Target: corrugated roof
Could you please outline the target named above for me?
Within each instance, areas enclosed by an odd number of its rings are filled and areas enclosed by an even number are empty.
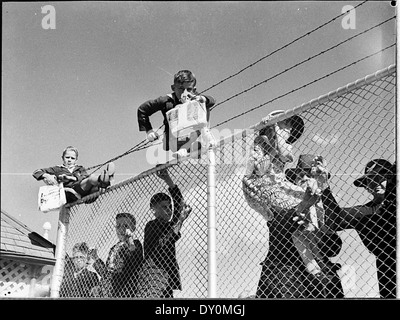
[[[37,264],[55,264],[55,245],[37,233],[31,230],[30,228],[1,209],[1,227],[0,256],[4,258],[10,258],[22,260]]]

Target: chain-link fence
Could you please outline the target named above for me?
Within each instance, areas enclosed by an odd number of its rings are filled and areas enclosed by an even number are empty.
[[[380,297],[377,266],[382,260],[367,245],[360,227],[363,223],[362,215],[343,228],[331,225],[328,232],[320,231],[329,216],[338,215],[329,203],[321,200],[330,198],[325,191],[315,206],[324,212],[316,231],[316,243],[322,256],[319,260],[325,278],[313,276],[305,269],[292,235],[298,226],[288,215],[283,216],[272,210],[274,218],[268,220],[250,206],[244,196],[242,182],[253,147],[254,139],[265,125],[258,124],[250,128],[220,139],[217,147],[210,151],[215,157],[216,189],[210,189],[209,172],[210,161],[205,153],[201,159],[180,161],[160,166],[167,169],[172,180],[180,189],[168,188],[171,183],[158,177],[155,168],[111,187],[104,193],[92,195],[61,211],[57,247],[57,261],[52,282],[52,296],[138,297],[170,297],[172,293],[175,298],[207,298],[211,289],[221,298],[254,297],[367,297]],[[294,169],[301,154],[322,155],[330,173],[329,188],[340,209],[368,203],[371,199],[365,188],[356,188],[352,182],[363,175],[365,166],[370,160],[380,158],[395,163],[395,65],[385,69],[343,88],[286,112],[267,124],[271,125],[298,114],[304,122],[304,133],[293,145],[294,161],[285,167]],[[171,222],[162,223],[162,217],[155,219],[160,206],[168,208],[171,200],[173,204]],[[214,211],[210,210],[210,200],[215,199],[216,232],[210,229]],[[119,232],[121,228],[133,231],[132,241],[125,240]],[[77,275],[74,265],[80,261],[88,262],[88,267]],[[379,246],[388,252],[395,241],[385,239]],[[75,244],[85,242],[88,248],[95,248],[97,253],[86,249],[73,250]],[[192,210],[181,226],[180,215],[188,212],[184,204],[189,204]],[[367,236],[376,240],[383,232],[372,230]],[[396,221],[388,217],[386,227],[396,228]],[[216,261],[210,261],[212,248],[211,243],[216,247]],[[136,220],[132,221],[129,215],[116,217],[121,213],[130,213]],[[394,285],[395,275],[384,283]],[[215,262],[216,276],[210,277],[213,267]],[[158,193],[165,193],[158,199],[151,198]],[[211,285],[216,287],[210,289],[210,279],[217,279]],[[384,265],[391,263],[385,260]]]

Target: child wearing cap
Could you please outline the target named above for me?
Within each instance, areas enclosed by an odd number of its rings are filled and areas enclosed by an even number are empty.
[[[319,191],[316,179],[306,179],[300,187],[286,179],[284,170],[286,163],[293,162],[292,145],[302,134],[304,130],[304,123],[300,116],[294,116],[261,129],[254,141],[254,151],[248,162],[246,172],[243,178],[242,183],[245,199],[252,208],[263,215],[268,221],[274,219],[275,215],[284,216],[294,211],[298,214],[305,213],[309,214],[309,210],[319,199]],[[321,267],[316,260],[316,256],[322,260],[314,239],[315,226],[311,223],[307,223],[302,230],[296,230],[293,234],[292,239],[306,266],[308,272],[315,275],[322,274]],[[264,120],[266,122],[284,112],[279,110],[271,113]]]
[[[354,186],[363,188],[373,197],[368,203],[344,207],[339,205],[332,192],[327,180],[323,181],[325,185],[321,197],[327,219],[327,223],[330,228],[336,231],[341,231],[347,229],[355,229],[364,245],[376,258],[377,277],[379,286],[379,290],[381,298],[396,298],[396,239],[397,235],[396,226],[396,165],[384,159],[373,159],[366,164],[364,175],[357,179],[353,182]],[[321,170],[325,170],[326,164],[321,164]]]

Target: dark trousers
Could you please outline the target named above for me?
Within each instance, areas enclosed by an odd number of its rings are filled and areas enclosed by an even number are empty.
[[[380,297],[389,299],[392,298],[396,298],[396,256],[395,252],[390,255],[383,254],[376,257],[377,274],[379,286]]]
[[[256,298],[322,298],[344,298],[344,292],[342,287],[340,278],[335,271],[333,272],[325,278],[323,283],[313,276],[309,274],[299,266],[295,265],[287,265],[280,263],[270,263],[263,263],[262,269],[256,293]]]

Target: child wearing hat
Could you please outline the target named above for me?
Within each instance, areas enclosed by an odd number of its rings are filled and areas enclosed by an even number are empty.
[[[396,298],[396,239],[397,235],[396,226],[396,165],[384,159],[373,159],[366,164],[364,175],[356,179],[353,183],[355,187],[362,187],[372,196],[371,200],[364,204],[358,204],[353,206],[341,207],[334,196],[326,179],[321,198],[324,208],[326,216],[327,225],[335,231],[341,231],[347,229],[355,229],[364,245],[376,258],[377,279],[378,279],[380,298]],[[321,164],[321,170],[325,169],[326,164]]]
[[[248,162],[246,172],[242,181],[244,196],[250,207],[263,215],[268,221],[274,219],[276,215],[285,216],[294,210],[297,214],[304,213],[309,214],[309,209],[319,201],[319,192],[318,185],[316,179],[305,179],[300,186],[287,180],[284,171],[286,163],[293,162],[292,144],[299,139],[304,130],[304,121],[297,115],[261,129],[254,141],[254,151]],[[303,230],[297,230],[292,234],[292,239],[306,266],[307,271],[312,274],[317,275],[322,273],[321,268],[315,258],[322,259],[315,242],[314,238],[315,225],[309,222],[305,225]],[[279,110],[269,114],[263,121],[267,122],[285,111]]]

